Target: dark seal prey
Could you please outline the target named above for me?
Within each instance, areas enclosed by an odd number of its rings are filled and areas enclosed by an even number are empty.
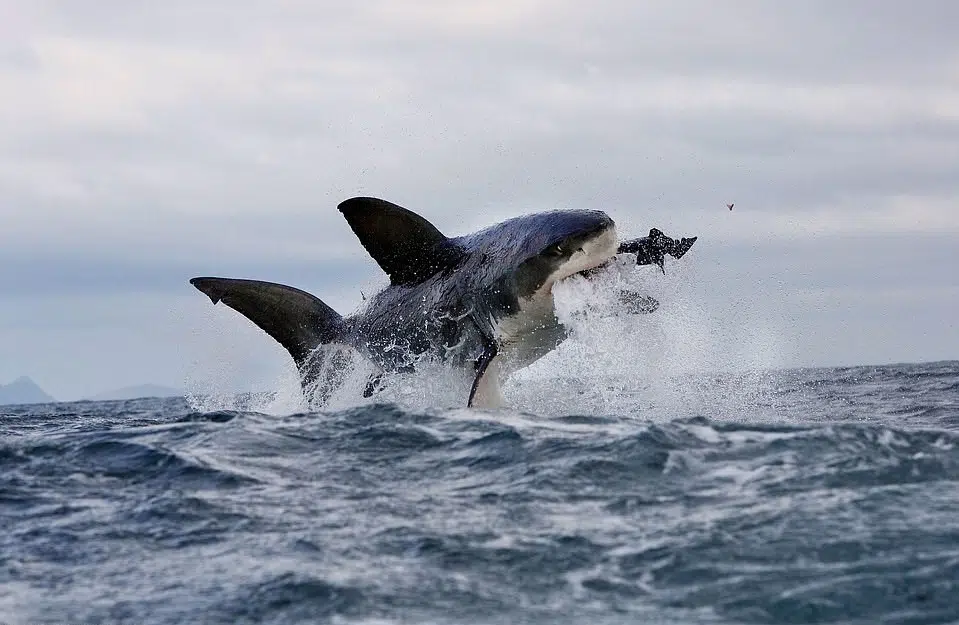
[[[381,199],[360,197],[344,201],[338,207],[366,250],[390,277],[390,285],[369,298],[362,312],[345,318],[309,293],[289,286],[253,280],[204,277],[189,281],[215,303],[221,302],[241,313],[289,350],[298,368],[305,392],[312,389],[324,401],[342,380],[345,348],[358,351],[379,369],[366,388],[369,396],[383,383],[383,374],[412,371],[423,359],[438,360],[476,372],[466,405],[492,407],[501,404],[499,377],[535,362],[565,339],[568,331],[555,317],[552,287],[558,281],[578,273],[586,274],[609,262],[618,253],[636,254],[636,263],[663,266],[666,254],[680,259],[697,238],[673,239],[654,228],[648,237],[618,243],[613,219],[597,210],[557,210],[513,218],[469,235],[449,239],[418,214]],[[656,302],[643,301],[640,312],[652,312]]]

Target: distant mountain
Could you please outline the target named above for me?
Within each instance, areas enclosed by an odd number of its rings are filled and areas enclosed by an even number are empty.
[[[96,401],[125,400],[152,397],[181,397],[185,395],[184,390],[153,384],[140,385],[130,386],[105,392],[92,397],[89,399]]]
[[[33,381],[27,377],[23,376],[18,378],[9,384],[4,385],[0,384],[0,405],[47,403],[55,402],[56,400],[45,392]]]

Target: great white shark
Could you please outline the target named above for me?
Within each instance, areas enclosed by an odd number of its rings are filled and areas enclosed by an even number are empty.
[[[577,274],[588,275],[622,253],[635,254],[637,264],[655,264],[663,268],[665,255],[682,258],[697,238],[672,239],[654,228],[647,237],[619,243],[613,219],[599,210],[556,210],[512,218],[470,235],[448,238],[420,215],[385,200],[357,196],[337,206],[366,250],[389,276],[390,285],[369,298],[360,312],[345,318],[313,295],[293,287],[255,280],[211,277],[196,277],[189,281],[215,303],[222,302],[242,314],[286,348],[296,364],[305,391],[312,388],[327,396],[342,378],[344,348],[358,351],[380,370],[370,380],[365,394],[376,392],[384,374],[412,371],[423,359],[438,360],[474,373],[467,406],[495,407],[501,404],[500,378],[539,359],[567,338],[567,330],[555,316],[552,288],[559,281]],[[645,313],[656,308],[655,299],[640,297]]]

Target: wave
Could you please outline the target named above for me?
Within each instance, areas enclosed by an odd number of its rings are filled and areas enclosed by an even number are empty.
[[[717,401],[675,411],[655,397],[638,400],[623,414],[569,410],[564,413],[421,408],[386,402],[280,415],[241,409],[198,411],[181,399],[37,406],[0,417],[0,549],[0,606],[12,622],[289,622],[630,623],[949,622],[959,619],[954,597],[959,590],[959,415],[949,391],[933,390],[920,378],[902,393],[904,366],[865,382],[832,380],[820,370],[766,375],[760,393],[735,394],[757,377],[742,374],[697,378]],[[936,389],[953,379],[937,376]]]

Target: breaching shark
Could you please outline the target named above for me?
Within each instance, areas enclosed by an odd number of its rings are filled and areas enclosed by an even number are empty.
[[[371,396],[383,383],[383,374],[412,371],[424,359],[436,360],[474,372],[467,406],[494,407],[501,405],[500,378],[537,360],[566,339],[568,331],[555,316],[552,288],[559,281],[577,274],[589,275],[621,253],[636,254],[636,263],[663,266],[665,255],[681,258],[696,241],[696,237],[674,240],[655,228],[645,237],[619,243],[613,219],[599,210],[556,210],[513,218],[466,236],[448,238],[424,218],[391,202],[369,197],[355,197],[337,206],[367,251],[390,278],[390,285],[370,297],[360,312],[345,318],[310,293],[288,286],[258,280],[196,277],[189,281],[215,303],[222,302],[242,314],[286,348],[296,363],[305,392],[312,390],[326,398],[342,380],[343,354],[355,349],[379,369],[370,379],[364,395]],[[657,308],[655,299],[640,297],[645,313]]]

